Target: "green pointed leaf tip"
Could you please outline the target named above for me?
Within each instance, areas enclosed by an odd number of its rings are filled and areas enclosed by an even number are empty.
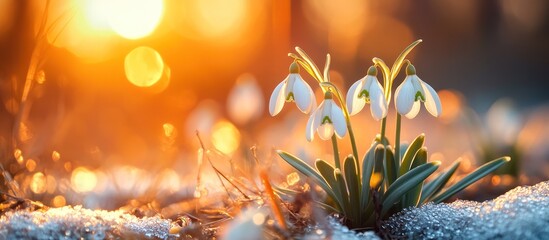
[[[471,173],[466,176],[443,192],[432,198],[433,203],[439,203],[447,199],[458,192],[462,190],[473,183],[477,181],[481,178],[491,173],[496,170],[501,166],[511,160],[511,157],[506,156],[491,161],[481,166]]]
[[[425,135],[426,134],[422,133],[412,141],[409,145],[407,149],[402,158],[402,162],[400,166],[399,172],[399,176],[401,176],[411,169],[410,168],[414,157],[420,148],[423,147],[425,140]]]
[[[398,56],[394,63],[392,68],[391,69],[391,80],[394,80],[398,74],[406,57],[413,49],[415,47],[420,43],[422,42],[422,39],[418,39],[420,40],[417,40],[404,49],[402,53]]]
[[[329,81],[329,70],[331,61],[331,57],[330,54],[327,54],[326,56],[326,60],[324,69],[323,73],[324,81]]]
[[[314,62],[306,53],[304,50],[297,46],[296,45],[295,49],[302,57],[308,64],[311,68],[312,72],[313,71],[315,78],[322,82],[323,81],[322,76],[319,69]]]

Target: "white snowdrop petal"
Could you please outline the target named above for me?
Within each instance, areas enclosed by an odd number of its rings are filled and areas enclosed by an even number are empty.
[[[314,126],[316,115],[316,111],[314,111],[309,117],[306,128],[306,137],[307,141],[312,142],[314,139]]]
[[[397,110],[400,114],[405,115],[409,113],[411,111],[415,101],[415,95],[416,91],[415,90],[412,82],[410,76],[409,76],[407,77],[406,77],[403,83],[396,89],[395,96],[395,106]]]
[[[321,119],[323,115],[322,115],[325,104],[325,102],[322,102],[319,107],[315,110],[313,114],[315,119],[314,118],[314,122],[312,124],[312,128],[313,132],[319,127],[321,123]]]
[[[384,96],[383,90],[379,82],[377,84],[375,83],[371,85],[370,90],[370,103],[371,113],[374,119],[378,121],[382,119],[387,116],[388,108],[387,103]]]
[[[313,108],[312,103],[313,105],[312,95],[314,98],[314,94],[311,88],[298,74],[294,74],[295,79],[293,87],[294,98],[297,105],[300,110],[304,113],[308,114]]]
[[[328,140],[333,136],[334,132],[334,128],[332,124],[326,123],[325,124],[321,124],[317,129],[318,134],[320,139],[324,140]]]
[[[425,94],[425,101],[424,103],[425,107],[430,114],[436,117],[440,116],[442,112],[441,102],[437,93],[430,85],[420,80],[423,89]]]
[[[347,129],[346,121],[343,113],[341,108],[335,104],[332,106],[331,119],[333,121],[333,125],[335,129],[336,134],[341,138],[345,136]]]
[[[278,114],[282,109],[284,105],[285,100],[285,96],[286,80],[285,80],[280,83],[277,86],[274,90],[270,98],[269,107],[269,111],[272,117]]]
[[[312,111],[316,109],[317,108],[317,104],[315,95],[313,91],[312,92],[312,88],[311,91],[310,98],[312,103],[311,103],[309,108],[306,114],[307,114]]]
[[[354,115],[358,113],[364,107],[365,103],[364,99],[358,98],[358,94],[362,91],[363,83],[364,83],[363,79],[357,81],[350,87],[346,97],[346,105],[348,109],[350,115]]]
[[[411,110],[406,114],[404,114],[405,117],[409,119],[412,119],[416,117],[419,112],[420,108],[420,101],[415,101],[413,105]]]
[[[418,91],[420,92],[422,97],[425,97],[425,92],[423,88],[422,83],[423,81],[416,75],[410,75],[412,76],[408,76],[411,78],[411,82],[414,88],[414,101],[415,99],[415,95]]]

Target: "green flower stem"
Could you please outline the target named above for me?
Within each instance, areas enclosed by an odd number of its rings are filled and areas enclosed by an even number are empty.
[[[344,100],[341,94],[337,88],[333,83],[329,82],[323,82],[322,81],[321,86],[326,86],[330,89],[332,89],[332,91],[336,96],[340,104],[344,114],[344,116],[346,120],[347,129],[348,131],[355,162],[359,167],[358,152],[356,142],[350,119],[350,115],[347,108]],[[358,171],[358,174],[360,174],[360,171]]]
[[[400,140],[401,122],[401,114],[397,113],[396,122],[396,126],[395,145],[395,152],[394,157],[395,155],[395,161],[397,169],[399,168],[400,164]]]
[[[334,159],[335,168],[337,169],[341,169],[340,157],[339,156],[339,151],[337,143],[337,138],[335,134],[332,137],[332,145],[333,149]]]
[[[386,118],[383,118],[381,123],[380,138],[380,143],[384,145],[385,147],[386,145],[386,144],[384,140],[385,136],[386,126]]]

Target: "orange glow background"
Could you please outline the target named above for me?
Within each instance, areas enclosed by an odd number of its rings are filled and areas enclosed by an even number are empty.
[[[403,139],[410,139],[425,131],[432,159],[449,163],[458,157],[476,159],[479,151],[467,132],[475,131],[462,117],[471,111],[482,113],[469,119],[484,121],[484,115],[500,97],[509,97],[513,104],[503,106],[499,114],[516,113],[503,128],[510,129],[511,143],[532,151],[528,157],[547,167],[547,126],[541,123],[548,118],[547,72],[549,48],[549,3],[543,0],[511,1],[438,0],[416,2],[391,0],[385,1],[273,0],[262,1],[244,0],[138,0],[51,0],[48,12],[46,46],[31,87],[22,124],[14,128],[22,108],[21,99],[33,49],[39,42],[35,37],[44,15],[45,1],[0,0],[0,144],[3,163],[10,171],[23,170],[30,174],[20,180],[27,183],[34,194],[51,194],[54,205],[82,201],[58,194],[68,191],[79,193],[109,189],[108,182],[137,180],[148,174],[161,176],[154,180],[178,187],[196,175],[196,152],[200,146],[194,132],[198,130],[208,146],[221,150],[218,164],[227,166],[229,160],[238,162],[242,172],[249,170],[248,146],[258,145],[261,159],[267,162],[279,161],[270,150],[281,148],[312,158],[316,156],[329,159],[330,153],[324,143],[316,141],[311,145],[304,140],[306,116],[297,113],[294,106],[287,106],[278,118],[271,118],[265,110],[272,90],[286,75],[293,46],[300,46],[322,66],[326,52],[332,55],[332,79],[345,90],[366,73],[373,57],[380,57],[390,64],[402,49],[416,39],[425,40],[409,56],[418,70],[418,75],[437,89],[443,102],[444,116],[435,120],[422,111],[418,120],[404,121]],[[378,130],[378,124],[364,113],[354,118],[360,142],[369,142]],[[147,187],[119,184],[119,191]],[[543,179],[549,177],[549,168],[544,166],[539,174]],[[487,129],[486,137],[500,139],[493,133],[502,131]],[[368,143],[358,149],[363,153]],[[519,122],[515,129],[508,126]],[[395,121],[391,112],[389,122]],[[501,143],[484,143],[496,146]]]

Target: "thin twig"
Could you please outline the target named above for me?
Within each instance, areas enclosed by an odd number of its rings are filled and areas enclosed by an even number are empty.
[[[213,168],[217,175],[222,185],[229,196],[230,198],[231,196],[229,191],[226,187],[221,178],[222,177],[225,179],[247,199],[250,199],[250,197],[248,196],[233,183],[232,183],[230,179],[224,175],[221,171],[214,166],[209,156],[208,154],[207,156],[207,151],[203,142],[200,136],[198,131],[196,131],[196,135],[200,143],[201,147],[205,150],[206,150],[206,158],[208,161],[211,167]]]

